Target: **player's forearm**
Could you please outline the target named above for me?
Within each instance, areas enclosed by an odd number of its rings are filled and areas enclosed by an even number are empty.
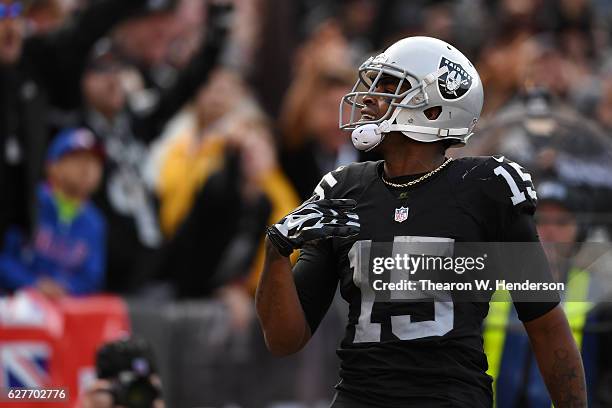
[[[268,349],[275,355],[287,355],[297,352],[303,347],[310,337],[310,332],[297,293],[293,279],[290,260],[286,257],[282,257],[266,237],[266,257],[256,294],[256,309],[265,338]]]
[[[542,349],[541,356],[538,360],[544,379],[555,407],[560,408],[570,408],[587,407],[587,398],[583,364],[580,355],[573,340],[569,342],[564,339],[555,339],[549,345],[541,344]]]
[[[584,370],[580,353],[573,338],[565,315],[561,308],[557,307],[547,314],[525,325],[543,377],[549,391],[552,400],[556,408],[574,408],[587,406],[587,397]]]

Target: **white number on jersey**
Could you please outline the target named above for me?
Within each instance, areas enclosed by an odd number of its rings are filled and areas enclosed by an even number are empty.
[[[454,306],[449,292],[431,291],[418,291],[406,291],[399,293],[392,292],[392,299],[403,300],[435,299],[434,304],[435,315],[434,320],[413,322],[410,315],[391,316],[391,329],[393,334],[401,340],[411,340],[433,336],[443,336],[454,328]],[[356,241],[348,253],[350,265],[353,270],[353,282],[359,289],[361,293],[361,310],[355,330],[354,343],[381,342],[381,324],[372,322],[371,315],[376,299],[375,291],[369,281],[369,271],[371,240]],[[452,256],[453,244],[454,240],[446,238],[405,236],[395,236],[392,257],[396,256],[400,250],[405,250],[409,242],[435,242],[440,244],[428,246],[433,249],[424,255],[437,256]],[[391,272],[391,282],[399,281],[401,275]],[[418,253],[423,253],[420,248]]]
[[[512,194],[510,198],[514,206],[517,205],[527,200],[525,193],[520,190],[516,182],[508,170],[501,165],[494,168],[494,174],[503,177],[510,189]],[[533,200],[537,200],[537,195],[534,189],[531,187],[532,183],[532,179],[530,174],[523,171],[520,165],[514,162],[509,161],[507,164],[514,170],[523,181],[529,184],[526,188],[526,192]],[[504,157],[499,158],[493,157],[497,162],[503,163]]]

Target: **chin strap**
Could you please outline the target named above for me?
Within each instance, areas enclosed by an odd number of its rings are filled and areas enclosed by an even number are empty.
[[[436,135],[442,138],[449,136],[466,136],[469,132],[469,128],[442,128],[413,125],[403,124],[390,124],[389,121],[383,121],[378,127],[381,133],[387,133],[395,131],[406,132],[410,132],[433,135]]]
[[[386,120],[379,124],[372,123],[363,125],[352,131],[351,139],[356,149],[363,151],[369,151],[376,147],[384,140],[385,134],[395,131],[404,132],[410,132],[431,135],[436,135],[441,139],[448,137],[455,137],[468,136],[470,133],[468,128],[441,128],[402,124],[391,124]]]

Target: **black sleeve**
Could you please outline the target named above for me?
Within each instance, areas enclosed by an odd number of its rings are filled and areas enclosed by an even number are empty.
[[[502,259],[507,263],[507,269],[512,277],[511,281],[554,282],[545,253],[540,242],[532,216],[524,213],[513,213],[505,227],[504,242],[508,243]],[[546,292],[544,301],[528,301],[532,295],[528,292],[511,293],[519,319],[523,322],[527,322],[542,316],[559,304],[559,295],[555,292]],[[542,299],[543,293],[539,292],[535,295]]]
[[[194,57],[186,68],[182,70],[175,84],[168,89],[162,92],[160,99],[155,107],[142,116],[134,115],[134,129],[137,137],[147,143],[151,142],[159,136],[163,128],[167,122],[188,100],[192,98],[199,88],[207,79],[210,73],[215,66],[222,48],[220,42],[207,42]]]
[[[297,262],[293,269],[294,279],[299,298],[312,334],[314,333],[330,306],[333,300],[338,282],[338,278],[334,266],[332,255],[331,243],[329,240],[306,246],[302,249]]]
[[[229,30],[229,24],[232,8],[227,6],[216,6],[213,2],[208,9],[208,17],[206,37],[205,41],[186,67],[182,69],[174,85],[167,89],[162,91],[159,101],[152,109],[142,116],[135,115],[133,122],[136,136],[148,144],[159,136],[169,119],[187,102],[193,97],[203,83],[208,79],[209,75],[216,66],[224,46]]]
[[[72,18],[68,23],[61,28],[49,34],[31,37],[25,41],[23,54],[29,69],[34,70],[38,80],[42,83],[49,95],[52,103],[66,109],[74,108],[80,99],[80,79],[90,51],[94,43],[108,32],[114,25],[138,11],[143,9],[148,0],[102,0],[94,2],[81,13]]]
[[[497,205],[501,206],[513,213],[521,213],[533,215],[537,205],[537,197],[531,177],[527,170],[518,164],[502,157],[490,157],[485,163],[479,175],[486,185],[485,192],[489,199]]]

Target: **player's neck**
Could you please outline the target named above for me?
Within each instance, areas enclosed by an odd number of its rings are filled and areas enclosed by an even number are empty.
[[[384,169],[386,177],[391,178],[422,173],[426,173],[433,170],[442,164],[445,159],[445,150],[440,143],[422,143],[414,141],[402,135],[398,135],[390,134],[385,140],[381,150],[384,160]]]

